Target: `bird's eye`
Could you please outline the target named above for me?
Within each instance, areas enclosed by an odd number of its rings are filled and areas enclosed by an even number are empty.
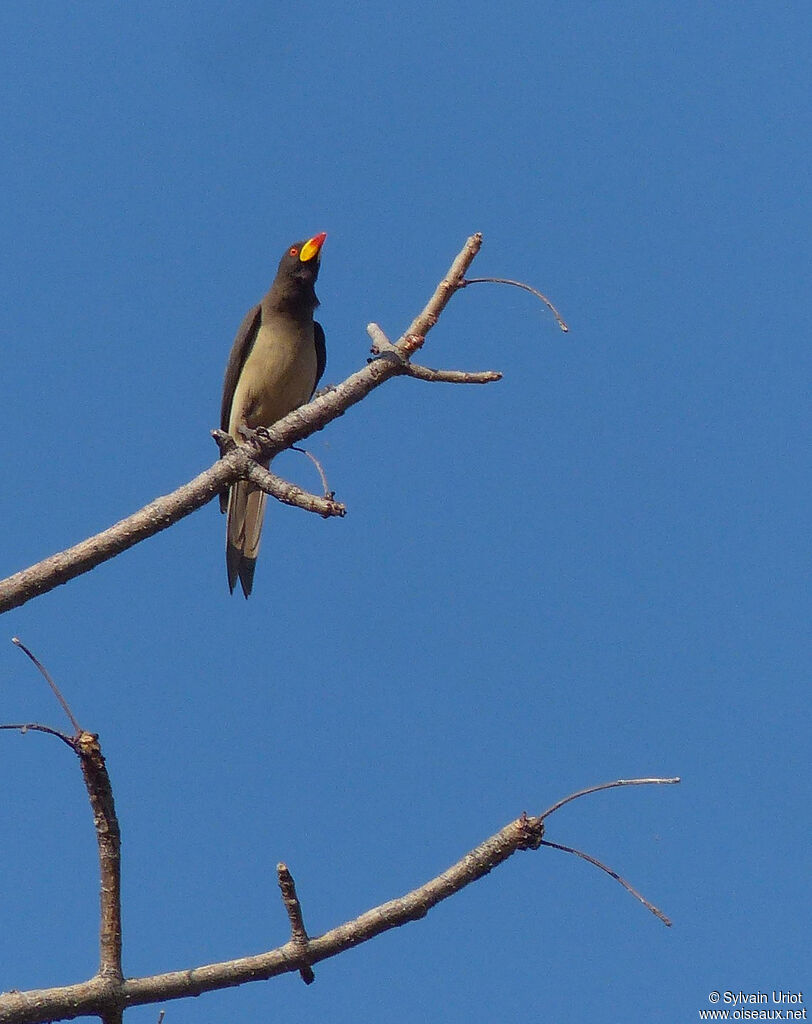
[[[289,250],[289,254],[291,257],[295,257],[299,254],[299,250],[296,246],[292,246]]]

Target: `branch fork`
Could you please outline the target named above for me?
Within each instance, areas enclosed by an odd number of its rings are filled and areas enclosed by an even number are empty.
[[[326,490],[323,496],[312,494],[274,474],[257,460],[260,451],[270,440],[267,430],[262,427],[246,432],[246,442],[240,445],[228,434],[220,430],[212,430],[212,435],[220,450],[223,460],[239,470],[239,478],[251,481],[257,488],[274,497],[281,502],[320,515],[325,518],[346,516],[346,505],[334,500],[332,493]],[[317,460],[305,451],[308,456],[315,461],[324,482],[325,478]]]

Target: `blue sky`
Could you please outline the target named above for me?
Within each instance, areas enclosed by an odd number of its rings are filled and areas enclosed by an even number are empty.
[[[603,858],[675,920],[668,931],[601,872],[551,849],[519,856],[421,921],[320,966],[309,989],[296,976],[167,1006],[167,1023],[269,1016],[285,1021],[693,1020],[712,990],[808,989],[809,634],[809,6],[802,3],[682,3],[452,4],[288,5],[237,3],[5,4],[0,11],[0,296],[6,426],[0,572],[5,576],[100,530],[192,477],[212,462],[224,363],[242,315],[265,291],[290,241],[327,230],[318,292],[328,346],[327,382],[338,382],[366,361],[370,319],[395,336],[406,327],[471,232],[486,240],[471,273],[523,278],[551,296],[572,328],[565,337],[539,303],[518,290],[483,285],[456,295],[423,352],[429,366],[503,370],[504,381],[477,389],[394,380],[309,442],[350,514],[339,522],[271,506],[252,601],[228,597],[222,519],[214,505],[78,580],[5,615],[0,632],[0,720],[63,724],[52,698],[8,638],[18,634],[50,668],[84,727],[100,733],[115,788],[124,841],[125,973],[138,976],[263,951],[288,936],[273,867],[285,859],[294,874],[313,935],[424,882],[524,810],[534,814],[576,788],[622,776],[682,775],[681,787],[612,791],[568,806],[550,821],[549,837]],[[57,741],[2,735],[0,989],[66,984],[96,969],[97,876],[91,821],[77,764]],[[316,489],[308,461],[285,454],[277,469]],[[127,1014],[131,1024],[156,1020],[147,1007]]]

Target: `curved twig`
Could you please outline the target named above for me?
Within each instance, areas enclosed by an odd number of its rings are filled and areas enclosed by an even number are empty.
[[[320,477],[323,489],[323,495],[325,499],[332,500],[335,492],[330,489],[324,469],[319,459],[307,449],[296,445],[292,445],[290,450],[303,454],[313,463]],[[346,513],[345,505],[341,506]]]
[[[484,277],[480,278],[469,278],[463,281],[463,287],[475,283],[496,283],[514,286],[530,292],[539,298],[547,307],[555,318],[561,330],[566,333],[570,330],[568,326],[550,300],[541,292],[528,284],[516,280],[497,277]]]
[[[72,737],[56,729],[36,723],[19,723],[17,724],[0,724],[0,730],[8,730],[19,731],[23,734],[32,731],[54,736],[58,738],[68,745],[75,753],[75,737]]]
[[[668,927],[672,927],[672,921],[658,908],[648,900],[619,874],[596,858],[578,849],[542,839],[542,845],[573,854],[585,860],[604,871],[617,881],[652,913]]]
[[[81,727],[72,712],[69,706],[54,681],[50,674],[44,666],[23,642],[16,636],[11,639],[12,643],[24,652],[35,665],[45,679],[53,693],[63,709],[74,729],[74,735],[78,736],[82,731]]]
[[[568,803],[587,795],[613,788],[628,786],[656,784],[680,784],[680,777],[652,777],[650,778],[628,779],[616,780],[591,786],[578,791],[558,801],[541,814],[540,818],[545,819]]]

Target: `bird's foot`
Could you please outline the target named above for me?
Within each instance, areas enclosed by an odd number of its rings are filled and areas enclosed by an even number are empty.
[[[268,435],[267,428],[263,426],[252,428],[243,424],[238,427],[238,432],[243,440],[247,442],[255,440],[265,441],[268,440]]]

